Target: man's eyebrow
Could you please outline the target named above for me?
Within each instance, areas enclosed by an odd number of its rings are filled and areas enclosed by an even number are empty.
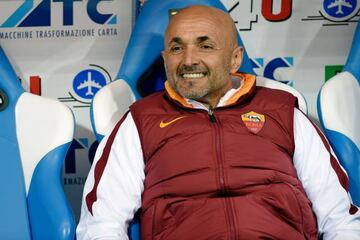
[[[201,36],[197,38],[197,42],[200,43],[210,40],[211,39],[207,36]]]
[[[182,39],[178,37],[176,37],[172,38],[169,42],[169,44],[173,43],[182,44],[183,43]]]
[[[170,45],[172,43],[183,44],[183,40],[179,37],[173,37],[169,42]],[[199,43],[200,43],[210,40],[210,37],[206,36],[199,36],[201,37],[197,37],[196,42]]]

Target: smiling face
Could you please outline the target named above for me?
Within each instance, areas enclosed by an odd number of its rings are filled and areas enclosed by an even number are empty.
[[[242,48],[237,46],[236,35],[236,30],[233,22],[230,16],[218,9],[202,6],[194,6],[182,10],[176,15],[171,20],[165,35],[165,49],[162,54],[164,59],[168,81],[177,93],[186,98],[193,99],[202,102],[215,108],[220,98],[232,87],[231,74],[236,72],[240,66],[242,58]]]

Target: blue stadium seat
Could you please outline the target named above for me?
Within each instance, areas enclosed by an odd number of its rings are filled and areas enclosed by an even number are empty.
[[[318,95],[317,106],[320,123],[333,149],[341,164],[347,172],[349,177],[349,190],[354,203],[359,206],[360,202],[360,129],[359,125],[360,117],[360,109],[359,105],[360,101],[360,26],[358,23],[355,33],[347,61],[342,72],[329,79],[322,87]]]
[[[72,113],[69,108],[59,102],[25,92],[21,86],[20,82],[0,45],[0,166],[0,239],[19,239],[23,240],[36,239],[42,240],[47,239],[74,239],[75,227],[75,221],[70,207],[64,194],[61,177],[63,162],[68,148],[72,140],[74,131],[74,121]]]
[[[137,19],[124,55],[121,66],[116,78],[117,80],[111,83],[99,90],[92,101],[91,110],[91,119],[93,130],[99,142],[104,136],[109,133],[127,110],[129,105],[136,100],[148,94],[162,89],[165,78],[165,73],[162,62],[161,53],[164,47],[164,34],[168,24],[170,11],[180,9],[192,5],[205,5],[215,7],[226,11],[224,5],[218,0],[148,0],[142,8],[140,13]],[[300,109],[307,114],[307,107],[306,102],[302,95],[293,88],[285,84],[265,78],[261,78],[257,81],[257,85],[286,90],[298,97]],[[129,237],[133,240],[140,239],[139,220],[137,216],[129,229]],[[242,64],[240,71],[255,74],[250,60],[245,49]],[[238,34],[238,44],[243,47],[243,42]]]

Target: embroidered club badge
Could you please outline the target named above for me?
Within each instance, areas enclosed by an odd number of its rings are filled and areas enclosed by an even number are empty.
[[[264,125],[265,121],[265,116],[261,114],[252,111],[241,115],[242,120],[247,128],[252,132],[256,134],[261,130]]]

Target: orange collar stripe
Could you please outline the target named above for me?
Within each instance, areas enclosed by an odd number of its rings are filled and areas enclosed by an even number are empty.
[[[193,106],[187,102],[184,98],[177,93],[175,91],[172,87],[168,82],[167,80],[165,83],[165,88],[167,92],[171,98],[177,101],[184,106],[188,107],[193,108]]]
[[[255,85],[256,81],[256,76],[254,75],[242,73],[236,73],[238,74],[234,74],[234,76],[237,76],[244,80],[244,85],[231,97],[227,100],[225,106],[228,105],[235,103],[240,97],[248,93],[253,86]]]

